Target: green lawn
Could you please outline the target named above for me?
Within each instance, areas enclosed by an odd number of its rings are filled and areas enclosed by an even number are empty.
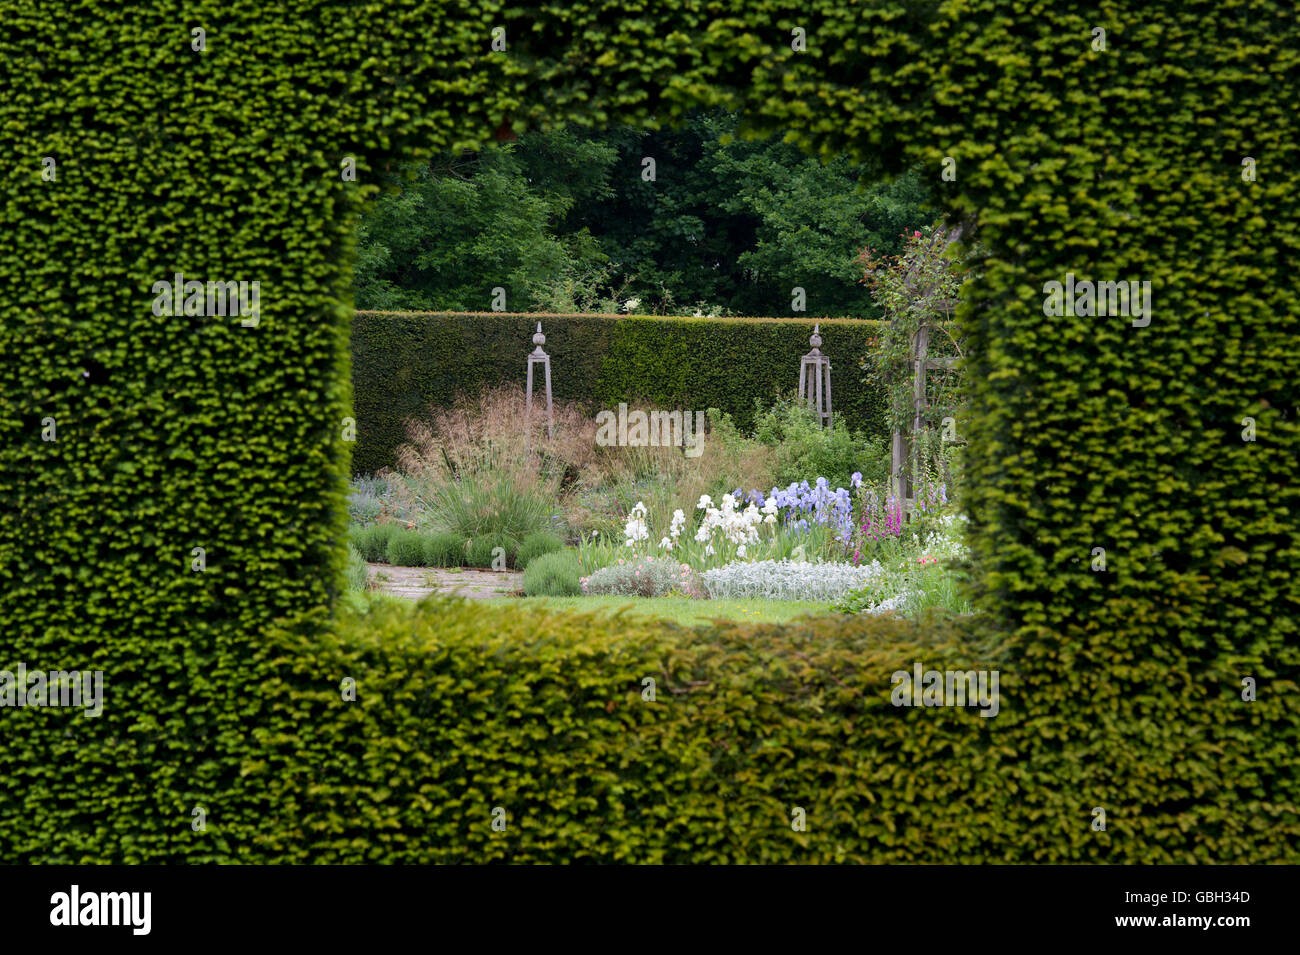
[[[806,602],[754,599],[729,599],[705,600],[675,597],[645,598],[618,596],[584,596],[580,597],[544,597],[512,598],[511,603],[524,610],[543,609],[601,610],[611,612],[626,608],[629,615],[670,620],[684,625],[716,618],[775,622],[788,620],[806,614],[828,614],[832,612],[826,604]]]
[[[578,597],[563,597],[493,598],[489,602],[495,605],[507,605],[524,611],[548,609],[554,610],[603,611],[611,614],[625,609],[629,616],[669,620],[683,625],[717,618],[775,622],[786,621],[805,614],[833,614],[827,604],[811,602],[753,599],[723,599],[709,600],[675,597],[643,598],[623,596],[582,596]],[[345,598],[345,603],[362,613],[369,606],[387,605],[413,607],[416,602],[408,598],[371,591],[363,593],[350,592]]]

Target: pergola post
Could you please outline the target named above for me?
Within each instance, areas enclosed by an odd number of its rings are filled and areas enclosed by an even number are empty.
[[[906,435],[900,430],[893,431],[891,447],[891,479],[893,483],[895,496],[905,513],[910,512],[914,505],[917,478],[920,467],[919,437],[924,427],[924,413],[926,402],[927,368],[929,364],[927,358],[930,329],[928,325],[922,325],[913,336],[910,362],[913,372],[913,392],[912,396],[913,412],[911,427]]]

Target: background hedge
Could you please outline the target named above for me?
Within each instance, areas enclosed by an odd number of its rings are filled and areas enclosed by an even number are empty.
[[[712,406],[732,414],[743,428],[752,425],[756,398],[768,403],[779,393],[790,395],[797,391],[800,358],[809,351],[814,319],[713,319],[500,313],[408,313],[356,312],[352,333],[354,413],[358,424],[353,472],[366,474],[395,463],[394,449],[406,439],[405,420],[451,403],[457,395],[506,382],[523,385],[537,322],[541,322],[551,363],[554,398],[588,401],[596,408],[616,409],[620,401],[643,400],[657,408],[705,411]],[[885,436],[885,395],[880,389],[863,383],[859,362],[868,355],[879,332],[876,321],[821,319],[823,351],[832,356],[832,407],[845,415],[851,427]]]
[[[529,783],[503,755],[472,763],[435,717],[475,730],[445,680],[412,693],[401,654],[367,628],[333,639],[327,628],[344,577],[350,273],[356,216],[381,163],[466,146],[539,122],[668,123],[694,105],[735,109],[811,151],[880,154],[891,169],[954,167],[942,201],[979,224],[983,271],[961,313],[971,353],[970,524],[982,605],[1006,639],[1007,667],[1021,682],[992,727],[912,751],[912,740],[962,716],[944,711],[862,713],[864,738],[836,735],[811,700],[803,714],[809,732],[767,752],[763,727],[785,725],[771,702],[787,688],[777,653],[719,707],[745,734],[731,799],[786,801],[790,783],[817,776],[833,792],[844,746],[895,745],[910,758],[861,764],[854,813],[870,831],[844,828],[835,852],[882,860],[891,824],[926,858],[1296,861],[1299,857],[1300,487],[1295,480],[1297,295],[1300,44],[1291,3],[1112,2],[1090,12],[1062,0],[842,4],[829,0],[663,3],[628,14],[620,3],[459,7],[423,1],[365,11],[329,0],[273,8],[243,0],[146,11],[104,0],[54,8],[23,0],[8,5],[0,49],[0,144],[4,150],[0,277],[0,602],[10,660],[41,668],[105,668],[109,698],[102,718],[34,707],[0,712],[0,858],[12,861],[396,858],[450,790],[477,814],[482,794]],[[628,831],[622,816],[677,818],[715,785],[701,761],[657,811],[660,747],[625,759],[628,786],[572,793],[590,831]],[[262,325],[152,316],[150,283],[180,270],[193,277],[261,281]],[[1066,276],[1153,282],[1153,322],[1043,315],[1041,286]],[[369,658],[382,693],[369,738],[346,737],[339,722],[302,720],[304,695],[333,700],[342,664]],[[575,700],[643,667],[605,670],[604,635],[579,649],[559,692]],[[540,775],[562,803],[589,750],[576,733]],[[716,853],[725,818],[711,810],[673,843]],[[427,789],[401,766],[415,752],[451,782]],[[472,649],[514,632],[502,618],[464,638]],[[209,834],[190,830],[194,805],[211,809]],[[1108,808],[1108,833],[1088,828],[1093,806]],[[508,52],[490,51],[491,27],[507,27]],[[359,182],[341,181],[340,161],[356,156]],[[189,569],[194,546],[206,547],[208,572]],[[387,731],[419,725],[429,734],[409,742]],[[1108,549],[1105,574],[1088,569],[1097,546]],[[1240,700],[1242,678],[1258,680],[1259,699]],[[302,637],[288,648],[271,636],[282,625]],[[58,420],[58,441],[40,440],[45,417]],[[791,50],[792,28],[806,29],[808,50]],[[58,160],[58,180],[41,178],[44,156]],[[1254,418],[1257,441],[1242,442],[1242,418]],[[190,48],[195,26],[206,28],[206,51]]]

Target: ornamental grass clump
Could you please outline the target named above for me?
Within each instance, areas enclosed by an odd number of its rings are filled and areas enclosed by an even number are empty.
[[[594,448],[594,425],[578,405],[562,403],[554,409],[555,438],[548,438],[545,416],[524,414],[525,402],[522,387],[504,386],[461,398],[454,406],[434,412],[429,418],[408,422],[408,442],[397,449],[398,469],[387,482],[399,505],[420,517],[420,526],[458,534],[463,539],[504,534],[517,544],[530,534],[551,528],[566,477],[581,473]]]
[[[623,560],[594,572],[580,581],[583,593],[589,595],[615,595],[648,597],[679,596],[702,598],[705,593],[696,575],[689,565],[668,559],[645,556]]]
[[[346,568],[346,577],[348,589],[352,591],[362,591],[367,588],[368,580],[368,571],[366,561],[354,545],[348,544],[348,560]]]
[[[579,582],[580,570],[577,556],[572,550],[560,550],[535,557],[528,563],[523,576],[523,589],[526,596],[578,596],[583,592]]]

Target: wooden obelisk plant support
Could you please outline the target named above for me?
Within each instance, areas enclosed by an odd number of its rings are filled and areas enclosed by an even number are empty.
[[[553,439],[553,410],[550,356],[541,348],[546,340],[539,321],[533,339],[536,348],[528,355],[527,365],[525,419],[527,426],[531,428],[531,413],[534,384],[534,365],[541,365],[544,371],[548,439]]]
[[[831,388],[831,370],[830,359],[820,351],[822,340],[817,323],[810,339],[811,351],[803,356],[801,360],[799,383],[799,401],[813,409],[823,427],[830,427],[832,411]]]

